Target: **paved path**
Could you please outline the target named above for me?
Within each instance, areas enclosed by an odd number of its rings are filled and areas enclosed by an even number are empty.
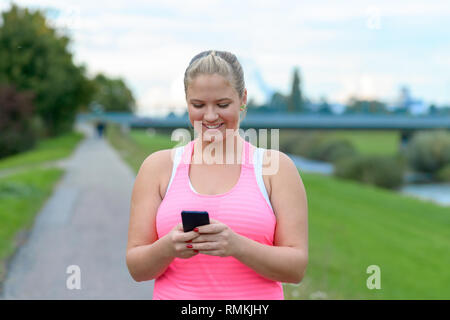
[[[88,136],[78,147],[71,158],[66,163],[66,173],[56,188],[53,194],[36,218],[34,226],[25,244],[21,246],[11,261],[0,298],[5,299],[152,299],[153,281],[137,283],[129,275],[125,260],[131,193],[134,181],[134,174],[107,142],[96,137],[91,127],[79,126],[80,130],[85,131]],[[79,265],[81,277],[81,289],[67,289],[66,282],[71,275],[65,272],[70,265]]]

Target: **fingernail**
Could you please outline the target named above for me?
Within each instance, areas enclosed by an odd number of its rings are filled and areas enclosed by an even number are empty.
[[[193,229],[195,232],[199,232],[199,229],[197,227]]]
[[[189,248],[193,248],[193,246],[192,245],[188,245],[185,247]]]
[[[187,241],[185,242],[187,243],[191,243],[193,241],[191,240]]]
[[[194,249],[193,251],[197,253],[200,251]]]

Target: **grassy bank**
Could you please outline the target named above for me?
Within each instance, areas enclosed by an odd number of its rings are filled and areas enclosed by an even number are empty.
[[[34,169],[17,174],[11,175],[6,177],[0,178],[0,284],[4,278],[6,261],[20,245],[26,234],[32,226],[35,216],[39,211],[47,199],[51,194],[55,185],[62,175],[63,171],[59,169]]]
[[[83,139],[83,135],[77,132],[73,132],[59,137],[46,139],[39,142],[35,148],[26,152],[14,155],[6,158],[0,159],[0,170],[22,167],[34,167],[38,166],[44,162],[60,160],[70,155],[76,145]]]
[[[19,172],[0,177],[0,287],[4,279],[6,271],[6,265],[8,260],[25,239],[27,234],[32,227],[35,217],[51,194],[63,174],[63,170],[56,168],[42,169],[38,165],[51,161],[63,159],[71,154],[83,137],[83,135],[78,133],[73,133],[53,139],[46,140],[39,144],[36,148],[25,153],[15,155],[4,159],[0,161],[0,169],[5,170],[17,168],[21,169]]]
[[[309,214],[309,263],[306,275],[300,285],[284,284],[286,299],[312,299],[317,298],[340,299],[450,299],[450,272],[448,267],[450,263],[450,209],[385,190],[336,178],[300,172],[307,191]],[[167,136],[164,144],[164,136],[150,136],[144,132],[132,131],[130,135],[122,138],[128,141],[126,152],[128,159],[137,157],[128,162],[136,172],[145,157],[156,149],[170,148],[173,144]],[[366,269],[372,265],[377,265],[381,272],[381,289],[368,290],[366,282],[369,276]]]

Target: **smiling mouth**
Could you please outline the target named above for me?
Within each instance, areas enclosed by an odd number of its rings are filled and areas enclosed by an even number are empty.
[[[208,127],[204,124],[203,125],[206,129],[211,130],[217,129],[221,128],[224,124],[225,123],[221,123],[219,126],[210,128]]]

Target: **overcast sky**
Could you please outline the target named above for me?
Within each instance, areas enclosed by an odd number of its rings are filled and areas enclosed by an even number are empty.
[[[315,101],[324,95],[330,102],[345,103],[352,94],[361,98],[376,98],[389,102],[395,100],[402,85],[409,86],[413,97],[423,99],[426,103],[450,104],[450,1],[381,0],[375,1],[360,0],[344,1],[320,0],[311,1],[213,0],[178,1],[168,0],[76,0],[16,0],[15,3],[32,8],[48,9],[47,15],[55,26],[69,28],[73,41],[71,49],[78,64],[85,63],[91,75],[102,72],[112,77],[122,77],[134,92],[141,114],[155,115],[164,113],[166,107],[177,107],[180,113],[185,111],[183,76],[190,59],[196,54],[207,49],[226,50],[235,53],[243,66],[249,98],[253,97],[258,102],[263,102],[268,94],[275,89],[287,95],[292,79],[292,71],[295,66],[300,68],[304,95]],[[11,0],[0,0],[0,10],[9,9]]]

